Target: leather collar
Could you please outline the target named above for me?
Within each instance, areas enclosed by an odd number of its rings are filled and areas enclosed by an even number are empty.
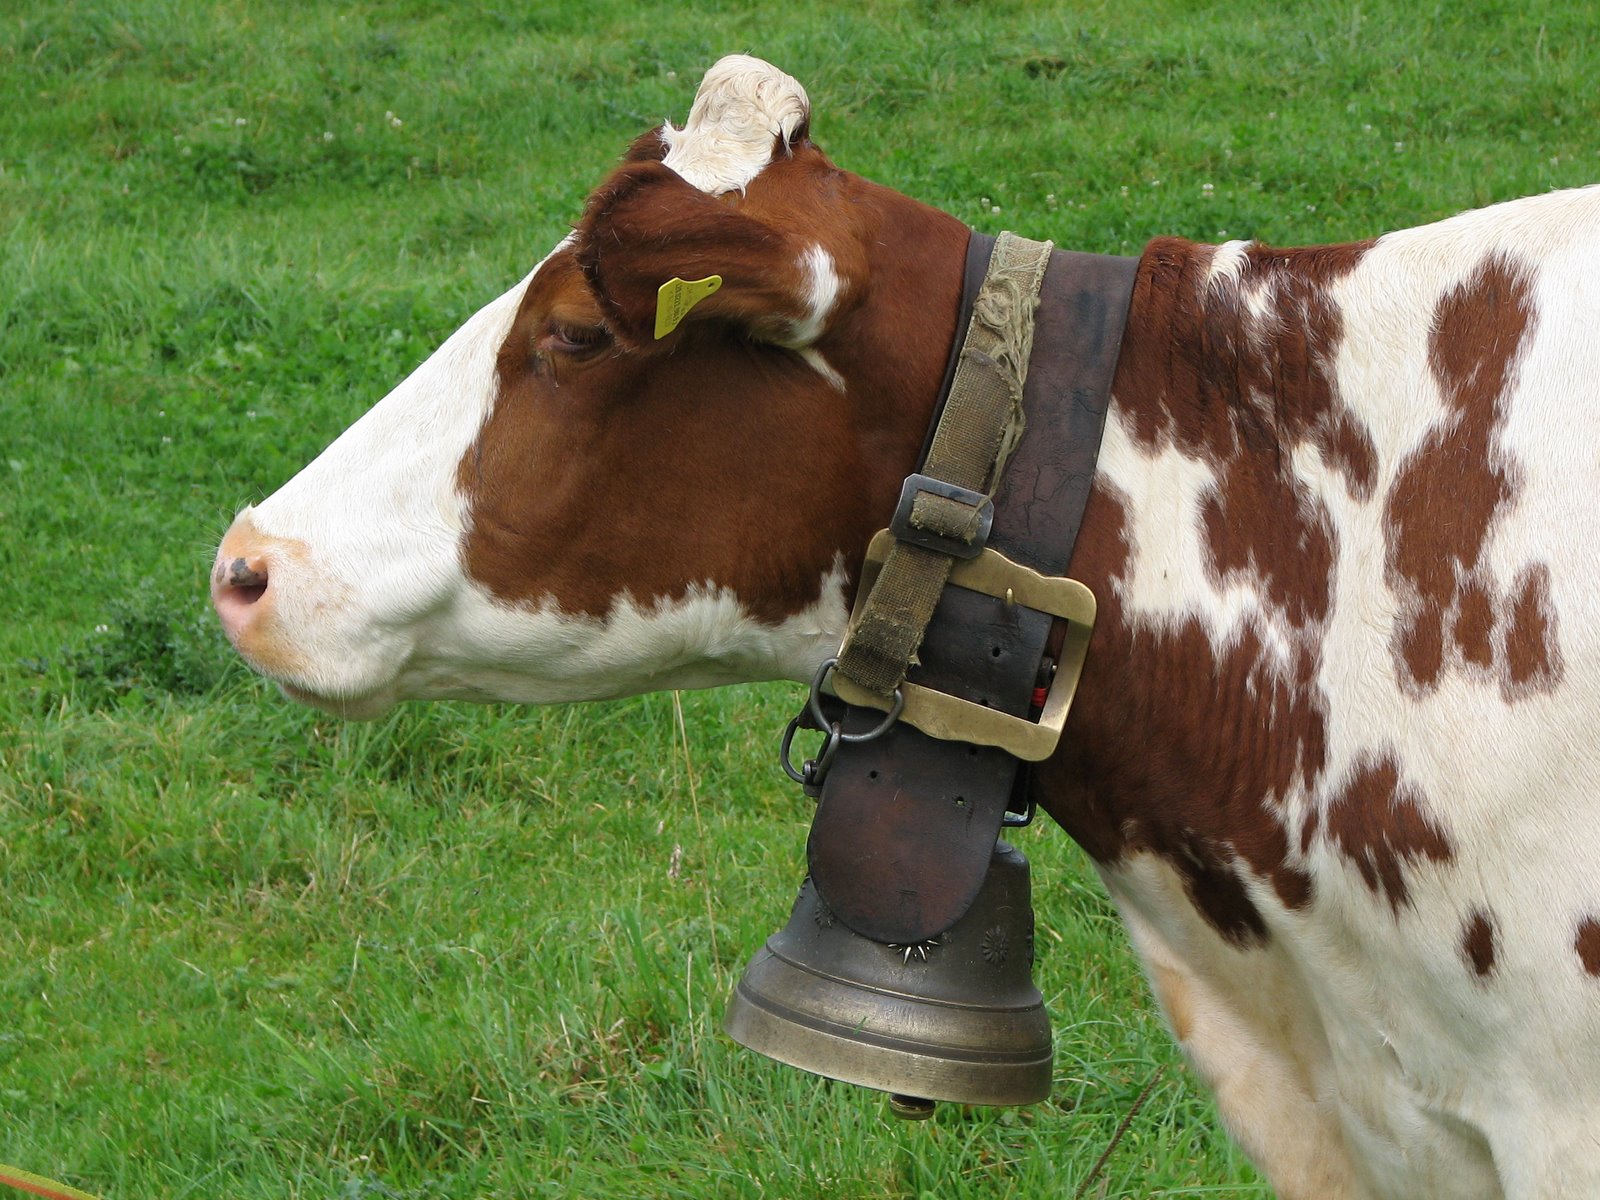
[[[908,946],[932,940],[960,918],[977,895],[1019,777],[1020,760],[1000,749],[932,738],[902,722],[874,741],[842,745],[824,781],[808,844],[808,862],[818,893],[835,916],[857,932],[882,942]],[[1065,574],[1091,487],[1138,259],[1055,250],[1050,256],[1035,317],[1033,349],[1022,397],[1028,426],[995,491],[990,548],[1045,575]],[[952,586],[939,601],[908,680],[1026,718],[1034,708],[1035,690],[1048,676],[1047,646],[1054,620],[1049,615]],[[959,350],[995,239],[974,232],[969,242],[960,318],[928,442],[942,413]],[[876,710],[846,706],[843,732],[864,733],[883,721]]]

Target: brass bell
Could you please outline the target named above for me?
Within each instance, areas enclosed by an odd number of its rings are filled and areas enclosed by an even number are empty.
[[[930,941],[909,945],[882,944],[850,930],[831,913],[809,878],[803,883],[788,922],[753,958],[736,988],[724,1026],[734,1041],[769,1057],[809,1072],[893,1093],[898,1115],[926,1116],[932,1099],[995,1105],[1027,1104],[1046,1098],[1051,1084],[1052,1037],[1041,994],[1032,983],[1033,925],[1028,866],[1025,857],[1006,842],[998,842],[984,884],[972,906],[953,926]]]

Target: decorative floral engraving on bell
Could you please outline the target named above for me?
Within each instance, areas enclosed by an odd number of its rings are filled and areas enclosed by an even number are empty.
[[[788,922],[753,958],[738,984],[727,1015],[726,1030],[736,1042],[779,1061],[822,1075],[907,1097],[996,1105],[1028,1104],[1046,1098],[1051,1083],[1052,1043],[1048,1017],[1031,977],[1033,921],[1027,860],[1014,847],[998,842],[984,884],[971,908],[947,931],[915,947],[891,946],[868,939],[832,918],[808,877],[803,884]]]

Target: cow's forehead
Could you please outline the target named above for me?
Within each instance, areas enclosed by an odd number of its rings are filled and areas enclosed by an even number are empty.
[[[521,283],[521,299],[516,311],[518,316],[530,311],[551,315],[559,319],[576,323],[599,319],[598,307],[578,265],[573,249],[576,237],[569,234]],[[500,334],[503,340],[513,335],[515,326],[509,323]]]

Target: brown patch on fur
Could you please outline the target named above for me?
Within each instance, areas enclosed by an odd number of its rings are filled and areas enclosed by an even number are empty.
[[[1324,824],[1328,838],[1357,869],[1367,887],[1385,897],[1396,912],[1410,902],[1405,867],[1419,861],[1450,862],[1454,851],[1447,836],[1426,816],[1418,790],[1403,781],[1396,761],[1388,757],[1360,765],[1328,804]]]
[[[1133,629],[1122,619],[1119,596],[1109,580],[1125,574],[1128,554],[1124,508],[1114,494],[1098,486],[1091,496],[1070,573],[1093,586],[1101,606],[1085,676],[1061,752],[1034,771],[1038,800],[1095,859],[1111,864],[1138,853],[1154,853],[1177,870],[1197,911],[1228,940],[1240,946],[1264,944],[1270,932],[1242,872],[1267,881],[1283,906],[1300,909],[1312,900],[1311,878],[1294,861],[1271,781],[1296,775],[1310,759],[1320,771],[1323,751],[1321,723],[1309,712],[1308,688],[1289,684],[1266,666],[1260,643],[1249,633],[1239,649],[1219,663],[1198,621],[1163,630]],[[1129,730],[1161,729],[1160,739],[1128,736]],[[1173,719],[1186,710],[1194,720]]]
[[[657,127],[638,136],[630,145],[622,158],[623,163],[654,161],[662,161],[670,148],[662,135],[662,127]]]
[[[1369,500],[1374,492],[1377,468],[1376,451],[1369,434],[1351,414],[1338,414],[1317,430],[1313,439],[1324,459],[1339,468],[1345,477],[1350,493],[1358,500]]]
[[[1600,977],[1600,920],[1589,916],[1580,922],[1577,929],[1574,946],[1585,971],[1590,975]]]
[[[1492,636],[1495,622],[1495,616],[1487,584],[1480,577],[1475,576],[1464,581],[1461,587],[1455,624],[1455,641],[1464,661],[1480,667],[1491,667],[1493,662]]]
[[[1237,273],[1211,278],[1215,249],[1165,238],[1151,244],[1142,260],[1114,391],[1133,437],[1153,452],[1168,444],[1214,468],[1219,486],[1201,510],[1202,534],[1218,584],[1235,577],[1263,593],[1297,637],[1284,657],[1248,625],[1219,658],[1199,620],[1135,631],[1124,622],[1115,580],[1125,577],[1129,550],[1122,506],[1106,489],[1095,489],[1070,570],[1097,593],[1100,615],[1066,750],[1040,771],[1039,797],[1095,858],[1108,863],[1140,851],[1158,854],[1179,872],[1198,911],[1234,944],[1261,944],[1269,932],[1244,876],[1265,880],[1283,906],[1301,909],[1313,900],[1312,878],[1301,865],[1280,805],[1290,791],[1312,788],[1327,766],[1325,703],[1316,684],[1337,546],[1328,512],[1286,465],[1299,446],[1313,445],[1355,498],[1370,498],[1377,475],[1376,451],[1366,431],[1338,396],[1332,368],[1343,329],[1328,289],[1358,264],[1368,244],[1295,250],[1249,249]],[[1126,730],[1156,728],[1161,739],[1129,739]],[[1314,814],[1300,833],[1307,844],[1317,825]]]
[[[1462,941],[1462,952],[1475,973],[1480,979],[1489,976],[1494,969],[1496,961],[1496,930],[1492,916],[1483,910],[1474,910],[1464,929]]]
[[[1328,513],[1286,466],[1298,446],[1310,442],[1358,498],[1370,497],[1376,476],[1376,453],[1369,435],[1338,397],[1332,365],[1343,332],[1341,317],[1329,296],[1330,286],[1355,267],[1371,243],[1289,250],[1251,246],[1238,269],[1211,277],[1216,249],[1163,238],[1147,249],[1134,305],[1154,335],[1126,347],[1116,395],[1129,397],[1135,436],[1154,449],[1164,442],[1216,468],[1219,484],[1202,515],[1213,566],[1219,577],[1240,574],[1258,582],[1294,626],[1326,617],[1335,549]]]
[[[1385,501],[1386,575],[1404,605],[1392,647],[1400,679],[1417,695],[1429,694],[1452,668],[1498,675],[1507,701],[1553,687],[1560,679],[1560,655],[1549,598],[1548,569],[1541,563],[1524,571],[1509,595],[1500,595],[1482,559],[1494,522],[1512,506],[1521,480],[1517,466],[1496,447],[1521,353],[1535,321],[1530,272],[1506,257],[1492,256],[1439,303],[1429,343],[1429,359],[1447,412],[1403,464]]]
[[[1443,615],[1437,605],[1428,604],[1422,607],[1409,625],[1402,627],[1398,634],[1397,650],[1410,672],[1411,678],[1424,688],[1430,688],[1435,684],[1443,669],[1445,649],[1443,627]]]
[[[815,147],[801,146],[763,171],[740,196],[708,197],[656,162],[651,132],[594,194],[574,245],[554,256],[530,283],[499,356],[497,401],[456,473],[471,519],[461,552],[466,572],[504,602],[603,618],[624,595],[645,606],[707,584],[732,590],[756,619],[775,624],[818,601],[820,582],[841,554],[851,572],[916,459],[954,329],[968,230],[955,219],[834,168]],[[799,249],[820,237],[847,279],[874,281],[875,303],[840,307],[817,348],[847,383],[843,394],[792,351],[764,340],[805,311],[796,295]],[[692,279],[723,274],[724,285],[662,342],[652,338],[656,288],[672,276]]]
[[[1505,636],[1506,676],[1501,688],[1508,702],[1521,695],[1552,690],[1563,674],[1563,663],[1556,632],[1556,616],[1549,594],[1549,569],[1543,562],[1523,570],[1512,590],[1516,591]]]

